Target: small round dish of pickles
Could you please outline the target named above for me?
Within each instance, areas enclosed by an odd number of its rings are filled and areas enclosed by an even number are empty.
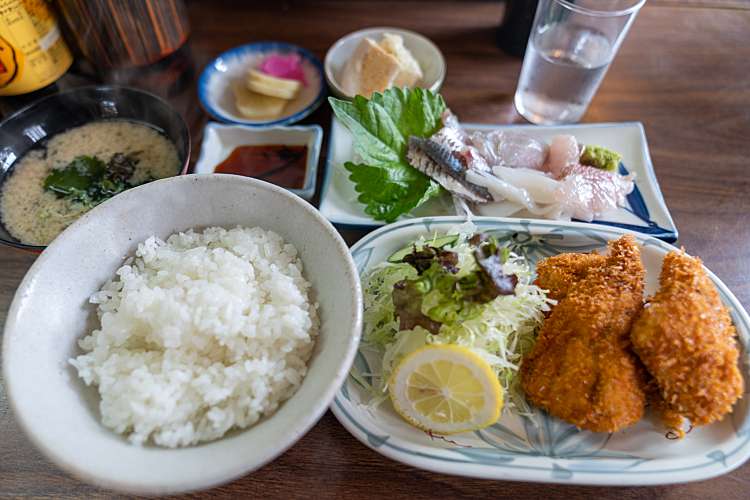
[[[315,110],[322,103],[325,93],[325,85],[322,64],[314,55],[302,47],[281,42],[256,42],[231,49],[223,53],[207,65],[200,77],[198,84],[199,99],[205,110],[219,121],[258,127],[293,124],[303,119]]]

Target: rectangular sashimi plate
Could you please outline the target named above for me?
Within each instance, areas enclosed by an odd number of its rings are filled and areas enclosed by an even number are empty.
[[[461,124],[469,132],[476,130],[506,130],[519,131],[547,142],[556,134],[573,134],[582,144],[596,144],[619,152],[622,156],[620,174],[635,173],[635,189],[627,196],[626,205],[593,222],[597,224],[617,227],[645,234],[670,242],[676,241],[678,234],[659,187],[649,153],[646,137],[642,124],[638,122],[626,122],[553,126],[515,125]],[[364,212],[364,206],[357,201],[357,194],[343,163],[352,160],[354,155],[351,133],[334,116],[331,127],[325,177],[321,197],[320,212],[332,222],[345,226],[374,227],[384,225],[382,221],[375,220]],[[415,210],[409,217],[453,215],[454,209],[450,197],[446,195],[429,201]]]

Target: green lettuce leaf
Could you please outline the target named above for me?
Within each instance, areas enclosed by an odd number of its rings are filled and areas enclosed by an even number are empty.
[[[376,93],[369,99],[357,95],[352,102],[328,98],[336,116],[352,133],[355,151],[360,163],[346,162],[345,167],[350,173],[350,178],[359,194],[358,201],[365,205],[365,213],[377,220],[393,222],[401,215],[409,212],[441,191],[440,185],[409,165],[406,157],[407,145],[409,136],[428,137],[442,127],[441,116],[447,106],[440,95],[424,89],[393,88],[381,93]]]

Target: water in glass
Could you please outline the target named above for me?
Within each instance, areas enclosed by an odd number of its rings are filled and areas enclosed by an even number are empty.
[[[611,44],[607,37],[589,27],[565,23],[549,24],[531,35],[525,57],[517,91],[515,97],[515,105],[521,114],[534,123],[555,123],[579,121],[603,78],[613,55]]]

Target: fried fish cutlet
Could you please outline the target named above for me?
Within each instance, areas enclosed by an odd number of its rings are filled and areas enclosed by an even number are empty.
[[[583,279],[590,270],[604,265],[606,258],[602,255],[594,253],[583,254],[579,253],[564,253],[547,258],[539,262],[536,269],[537,277],[535,281],[536,285],[548,291],[548,297],[558,301],[564,298],[572,286]]]
[[[543,324],[534,348],[525,358],[521,367],[521,383],[529,401],[555,416],[584,429],[597,432],[614,432],[638,421],[644,413],[645,399],[643,371],[630,348],[629,334],[633,321],[642,308],[644,279],[644,270],[640,257],[640,251],[633,236],[627,235],[609,243],[609,254],[601,265],[590,268],[582,279],[574,283]]]
[[[706,274],[700,260],[679,252],[671,252],[665,256],[660,278],[660,289],[651,299],[634,325],[631,335],[633,348],[657,383],[662,397],[670,409],[688,419],[694,425],[705,425],[722,419],[744,392],[744,382],[737,363],[739,353],[735,338],[736,332],[727,309],[723,304],[715,287]]]
[[[591,269],[601,267],[607,261],[603,255],[594,253],[583,254],[579,253],[567,253],[557,255],[541,260],[537,265],[537,277],[534,284],[548,291],[547,296],[558,301],[565,297],[570,289],[577,283],[582,280]],[[655,380],[648,373],[638,359],[638,366],[643,372],[643,377],[646,382],[644,387],[647,401],[665,427],[670,430],[674,436],[684,436],[684,432],[681,427],[682,417],[669,407],[664,401]]]

